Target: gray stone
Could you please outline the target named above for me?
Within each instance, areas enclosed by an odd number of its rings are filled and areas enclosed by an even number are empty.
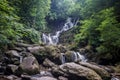
[[[85,67],[89,68],[93,70],[100,75],[103,79],[111,77],[110,76],[110,75],[106,70],[101,67],[98,66],[94,64],[92,64],[85,62],[79,62],[79,64]]]
[[[27,57],[26,56],[23,60],[23,61],[20,65],[20,66],[24,73],[25,72],[28,74],[33,74],[31,75],[38,73],[39,73],[39,65],[35,57],[31,56]]]

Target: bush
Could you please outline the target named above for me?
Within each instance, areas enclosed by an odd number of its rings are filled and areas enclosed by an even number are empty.
[[[22,33],[22,40],[24,40],[24,42],[29,43],[37,43],[41,42],[40,33],[41,32],[36,31],[36,30],[32,28],[30,29],[26,29],[21,31]]]

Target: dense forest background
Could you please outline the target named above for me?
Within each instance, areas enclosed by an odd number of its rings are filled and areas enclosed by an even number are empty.
[[[85,45],[84,46],[88,45],[92,46],[94,51],[101,54],[105,55],[109,55],[110,59],[115,59],[113,60],[119,62],[120,54],[120,0],[0,0],[0,49],[1,53],[11,47],[13,47],[16,42],[21,42],[33,44],[34,43],[42,43],[41,40],[41,36],[42,32],[48,32],[52,31],[52,28],[55,28],[57,23],[58,24],[63,22],[69,17],[70,17],[75,20],[75,19],[79,19],[79,23],[78,24],[75,28],[74,33],[75,33],[73,41],[75,47],[81,47],[81,44]]]

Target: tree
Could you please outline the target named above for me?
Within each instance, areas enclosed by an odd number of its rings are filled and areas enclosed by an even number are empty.
[[[0,48],[5,48],[5,45],[7,48],[7,45],[13,42],[18,39],[21,34],[18,33],[19,29],[24,28],[21,26],[23,25],[18,22],[19,18],[15,13],[15,9],[8,4],[10,3],[6,0],[2,0],[1,2],[0,0],[0,20],[1,18],[0,23],[0,45],[1,43]]]
[[[19,6],[19,10],[18,14],[21,18],[21,22],[25,24],[27,26],[25,27],[31,28],[35,28],[37,30],[41,30],[45,29],[46,25],[46,23],[45,19],[49,12],[50,6],[51,1],[49,0],[20,0],[20,2],[18,6]]]

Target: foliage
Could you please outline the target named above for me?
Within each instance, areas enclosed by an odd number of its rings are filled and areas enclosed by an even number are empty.
[[[49,12],[50,6],[50,2],[51,4],[50,0],[20,0],[21,2],[19,4],[19,10],[18,14],[21,18],[21,22],[25,24],[26,26],[30,28],[31,27],[36,29],[37,30],[41,30],[45,29],[46,25],[46,23],[45,19]]]
[[[17,31],[20,27],[21,28],[22,28],[22,24],[21,24],[18,22],[19,18],[14,12],[15,12],[15,9],[8,4],[10,3],[6,0],[2,0],[1,2],[0,0],[0,16],[1,20],[0,21],[0,45],[1,43],[0,48],[6,48],[4,47],[8,45],[7,44],[11,43],[17,40],[20,35]],[[18,26],[19,28],[17,28]]]
[[[39,32],[32,28],[31,29],[27,29],[21,30],[22,35],[21,39],[22,38],[23,41],[24,39],[24,42],[29,43],[39,43],[41,39],[40,37],[40,33]]]
[[[62,18],[65,19],[69,16],[73,16],[78,15],[74,13],[76,13],[78,8],[79,8],[79,5],[76,5],[77,1],[75,0],[52,0],[51,7],[50,11],[51,11],[50,15],[49,13],[50,19],[51,20]]]
[[[110,53],[108,54],[112,55],[112,59],[117,61],[119,60],[118,57],[120,57],[119,53],[120,49],[120,36],[119,38],[120,32],[120,27],[119,27],[120,25],[118,17],[119,17],[118,10],[119,12],[118,8],[118,4],[116,5],[117,4],[115,3],[120,3],[120,1],[117,2],[112,1],[114,0],[104,1],[104,4],[102,0],[86,0],[84,1],[80,1],[82,2],[81,7],[80,14],[82,18],[82,20],[80,20],[81,24],[81,26],[79,26],[79,32],[75,37],[75,41],[76,41],[78,46],[82,44],[80,43],[87,43],[88,45],[92,45],[95,50],[96,48],[97,52],[106,54]],[[104,6],[101,6],[102,5]]]

